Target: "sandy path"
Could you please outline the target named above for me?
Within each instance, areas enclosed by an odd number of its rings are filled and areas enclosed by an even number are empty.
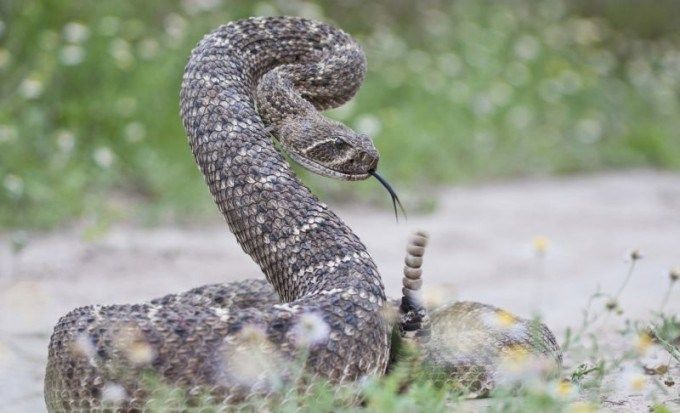
[[[637,247],[644,255],[621,301],[627,315],[642,318],[657,309],[668,282],[667,273],[671,267],[680,265],[680,174],[641,171],[585,177],[521,181],[449,189],[441,193],[438,210],[431,215],[410,217],[408,224],[396,225],[390,211],[361,206],[331,206],[356,230],[377,261],[390,295],[398,295],[405,239],[414,227],[429,230],[432,240],[425,259],[425,275],[432,299],[467,299],[491,303],[525,316],[538,312],[559,335],[565,327],[576,324],[588,296],[599,286],[612,293],[623,279],[627,266],[625,259],[628,252]],[[1,412],[42,412],[42,377],[50,331],[59,316],[75,306],[139,301],[203,284],[260,276],[259,270],[240,249],[217,218],[213,225],[145,229],[128,225],[119,225],[94,242],[85,242],[78,228],[33,236],[28,245],[17,257],[11,254],[7,235],[0,235],[0,388]],[[537,258],[531,242],[537,236],[546,236],[550,243],[543,259]],[[667,310],[680,312],[680,288],[671,299]]]

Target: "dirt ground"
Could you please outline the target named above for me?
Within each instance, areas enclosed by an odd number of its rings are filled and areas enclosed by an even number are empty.
[[[668,285],[668,269],[680,265],[680,174],[641,171],[578,177],[525,180],[444,189],[438,197],[438,209],[430,215],[410,216],[407,223],[396,224],[391,211],[363,205],[330,205],[359,235],[377,261],[390,296],[398,296],[404,247],[408,234],[417,227],[428,230],[432,240],[425,257],[424,274],[428,298],[433,301],[460,299],[480,301],[500,306],[524,317],[539,313],[559,337],[566,327],[576,325],[588,298],[598,285],[606,292],[614,293],[624,278],[628,264],[625,259],[630,251],[637,248],[644,255],[620,301],[626,316],[644,319],[657,310]],[[93,242],[84,241],[82,226],[41,234],[32,234],[25,249],[13,255],[9,234],[0,234],[0,388],[1,412],[43,412],[42,381],[50,330],[60,316],[72,308],[84,305],[136,302],[205,284],[262,276],[254,263],[243,253],[217,216],[213,223],[193,226],[144,228],[128,224],[119,224]],[[680,313],[680,287],[671,296],[666,311]],[[542,258],[536,251],[536,242],[547,247]]]

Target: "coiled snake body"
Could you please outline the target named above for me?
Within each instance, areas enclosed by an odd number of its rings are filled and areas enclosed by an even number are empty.
[[[377,268],[358,237],[299,181],[273,143],[270,133],[294,160],[316,173],[345,180],[365,179],[377,168],[378,154],[369,138],[324,117],[317,111],[341,105],[353,96],[365,76],[365,58],[358,44],[342,30],[300,17],[250,18],[222,26],[202,39],[192,53],[184,74],[181,93],[181,114],[193,154],[219,208],[244,251],[259,264],[268,282],[254,280],[206,287],[136,305],[88,306],[74,310],[60,319],[51,338],[45,384],[45,397],[49,411],[102,410],[107,385],[115,382],[120,396],[116,407],[122,411],[141,410],[152,396],[140,383],[140,372],[150,371],[168,383],[194,393],[205,392],[227,403],[253,390],[253,383],[241,380],[224,355],[237,353],[243,331],[254,326],[283,359],[294,359],[303,347],[308,351],[305,367],[309,373],[338,382],[384,373],[389,362],[391,326],[383,311],[389,306]],[[468,320],[461,310],[446,310],[446,316],[432,315],[432,343],[447,339],[437,329],[452,320]],[[546,329],[537,347],[528,332],[518,340],[535,351],[557,355],[552,335]],[[300,334],[301,322],[319,320],[326,330],[324,339],[308,344]],[[425,354],[438,353],[445,361],[432,359],[452,371],[459,369],[458,354],[448,357],[424,344]],[[499,342],[487,343],[498,352]],[[518,342],[517,335],[504,341]],[[486,340],[492,332],[476,338]]]

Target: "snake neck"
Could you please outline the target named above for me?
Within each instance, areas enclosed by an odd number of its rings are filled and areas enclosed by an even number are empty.
[[[315,66],[323,65],[322,57],[333,52],[331,48],[338,44],[341,51],[353,45],[341,42],[348,35],[327,25],[299,18],[254,18],[223,26],[202,39],[192,53],[184,74],[180,99],[182,118],[193,154],[219,208],[240,245],[258,264],[283,301],[292,301],[308,295],[355,287],[383,302],[385,298],[383,285],[375,265],[358,237],[299,181],[266,132],[266,125],[256,108],[257,85],[265,74],[292,62],[309,62],[308,77]],[[286,111],[309,110],[311,104],[318,108],[336,105],[350,99],[357,87],[348,90],[322,91],[313,84],[306,86],[297,80],[298,93],[275,91],[292,98],[276,100],[269,107],[266,118],[271,121]],[[364,71],[362,58],[357,69]]]

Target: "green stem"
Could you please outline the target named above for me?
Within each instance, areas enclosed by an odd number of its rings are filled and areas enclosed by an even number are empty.
[[[668,288],[667,289],[663,299],[662,302],[660,309],[660,313],[664,313],[663,312],[667,304],[671,294],[673,288],[674,282],[675,281],[671,280]]]
[[[614,296],[614,300],[618,301],[618,299],[630,280],[634,270],[637,260],[638,259],[632,259],[625,279],[624,280],[616,294]]]

